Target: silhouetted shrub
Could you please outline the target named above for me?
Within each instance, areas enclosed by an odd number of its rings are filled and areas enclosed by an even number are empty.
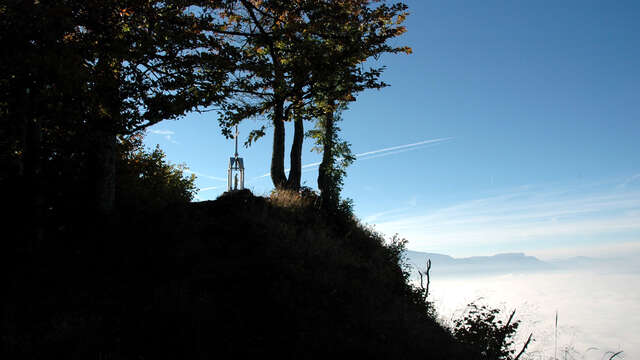
[[[453,334],[458,341],[468,345],[478,353],[481,353],[482,359],[493,360],[506,360],[517,359],[523,354],[531,340],[531,335],[517,355],[514,346],[514,339],[521,321],[514,319],[515,309],[505,321],[499,318],[500,313],[499,309],[491,308],[486,305],[478,305],[475,303],[469,303],[467,307],[466,311],[463,317],[454,321]]]
[[[192,200],[197,190],[195,183],[195,174],[185,175],[186,166],[170,164],[166,159],[164,152],[157,146],[153,151],[149,151],[144,148],[142,132],[134,135],[120,138],[118,144],[118,154],[116,176],[116,199],[119,209],[133,211],[160,209],[171,203],[186,203]]]

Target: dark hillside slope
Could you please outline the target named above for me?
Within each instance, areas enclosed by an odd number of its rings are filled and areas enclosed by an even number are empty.
[[[474,358],[428,315],[418,293],[406,284],[404,271],[398,264],[402,246],[385,245],[380,237],[349,220],[325,217],[311,207],[282,207],[247,192],[240,192],[211,201],[171,207],[157,213],[123,215],[102,223],[83,221],[74,226],[56,231],[39,250],[16,249],[4,257],[9,295],[3,299],[2,349],[14,358],[193,359],[260,357],[274,355],[282,359],[316,359],[340,356],[375,359],[469,359]]]

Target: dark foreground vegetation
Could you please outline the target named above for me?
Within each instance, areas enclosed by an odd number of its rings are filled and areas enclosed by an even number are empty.
[[[406,29],[401,25],[408,14],[406,4],[364,0],[225,0],[211,1],[189,0],[58,0],[46,1],[8,0],[0,3],[0,84],[0,197],[3,211],[0,247],[3,295],[0,301],[2,359],[195,359],[261,357],[301,359],[343,357],[385,359],[511,359],[510,340],[517,326],[498,322],[495,312],[482,310],[460,322],[455,333],[436,323],[426,288],[413,288],[401,263],[403,241],[385,242],[382,237],[358,224],[340,193],[347,165],[355,159],[339,133],[340,114],[362,91],[387,87],[380,77],[385,67],[370,62],[385,54],[412,53],[409,47],[390,45]],[[228,194],[213,202],[191,203],[195,190],[194,177],[184,177],[181,167],[166,163],[161,149],[144,150],[141,132],[153,124],[216,108],[223,135],[245,119],[266,120],[245,139],[248,145],[265,135],[267,126],[274,130],[270,173],[276,192],[268,200],[245,191]],[[322,153],[316,193],[300,187],[302,144],[308,135]],[[285,122],[294,122],[289,175],[285,171]],[[313,123],[313,128],[305,132],[304,123]]]
[[[91,188],[81,172],[61,183],[55,163],[42,168],[40,194],[42,212],[35,218],[33,203],[23,196],[31,191],[30,184],[19,172],[0,179],[1,194],[6,210],[0,254],[5,293],[0,302],[2,313],[2,352],[12,359],[135,359],[174,358],[178,359],[241,358],[248,356],[272,356],[295,359],[315,359],[345,356],[385,359],[513,359],[512,338],[517,328],[517,321],[500,322],[497,311],[482,309],[457,322],[454,329],[445,329],[435,321],[435,311],[428,299],[428,287],[414,287],[408,283],[409,269],[402,266],[404,242],[396,239],[386,242],[380,235],[358,223],[346,201],[329,211],[319,195],[309,189],[276,191],[268,198],[258,197],[245,190],[227,193],[214,201],[193,203],[194,177],[185,177],[182,167],[167,163],[161,149],[145,150],[140,135],[118,140],[116,209],[108,215],[91,207]]]
[[[291,200],[292,194],[265,199],[244,191],[225,195],[214,201],[195,203],[178,203],[153,211],[121,212],[119,216],[98,219],[86,216],[82,209],[72,210],[74,220],[56,228],[47,228],[45,242],[32,245],[18,241],[19,227],[3,243],[2,259],[5,289],[2,333],[3,351],[12,358],[122,359],[161,358],[191,359],[273,355],[279,358],[324,358],[341,355],[376,358],[474,359],[466,347],[455,342],[452,335],[434,321],[419,291],[406,284],[407,274],[399,264],[403,242],[386,244],[381,237],[357,224],[353,219],[323,214],[313,206],[314,196]]]

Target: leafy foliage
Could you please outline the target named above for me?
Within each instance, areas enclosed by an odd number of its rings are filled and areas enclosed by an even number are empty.
[[[523,354],[531,339],[531,335],[520,353],[515,357],[516,351],[514,347],[514,338],[520,324],[520,320],[514,320],[515,310],[511,313],[506,322],[499,318],[500,313],[499,309],[491,308],[486,305],[478,305],[475,303],[467,304],[467,310],[463,317],[454,321],[453,335],[459,341],[469,346],[482,355],[482,359],[493,360],[509,360],[518,358]]]
[[[207,28],[207,23],[192,9],[203,1],[124,0],[106,1],[55,0],[51,1],[7,1],[0,9],[0,47],[13,50],[3,52],[0,59],[0,94],[4,100],[0,104],[0,129],[9,139],[0,146],[0,151],[10,154],[9,163],[30,182],[37,198],[42,180],[39,175],[53,158],[84,159],[80,170],[94,194],[86,197],[108,212],[112,207],[115,182],[116,136],[129,134],[163,120],[180,118],[188,111],[201,110],[224,95],[221,87],[234,56]]]
[[[306,134],[315,141],[315,146],[313,149],[324,154],[320,165],[318,179],[318,185],[320,189],[324,208],[329,211],[333,211],[339,208],[345,202],[340,200],[340,195],[346,174],[346,168],[355,160],[355,156],[352,154],[349,143],[340,139],[339,134],[340,129],[336,123],[341,120],[340,113],[325,113],[320,116],[316,124],[316,129],[310,131]]]
[[[195,175],[185,176],[183,171],[187,170],[186,165],[174,165],[167,162],[165,153],[158,146],[151,152],[145,150],[142,140],[144,136],[140,133],[120,138],[118,147],[119,157],[117,169],[117,203],[119,208],[126,211],[146,211],[160,209],[170,204],[191,202],[197,190],[195,183]]]

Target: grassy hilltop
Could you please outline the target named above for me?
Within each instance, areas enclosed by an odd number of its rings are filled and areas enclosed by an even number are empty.
[[[325,214],[314,206],[315,197],[285,193],[267,198],[253,196],[248,190],[224,195],[214,201],[177,204],[151,211],[122,212],[119,216],[100,220],[82,219],[50,232],[50,238],[34,252],[21,246],[3,254],[9,290],[4,301],[3,344],[11,358],[106,358],[110,359],[167,358],[199,359],[273,355],[279,358],[312,359],[346,355],[360,358],[395,359],[468,359],[475,358],[429,315],[430,311],[417,290],[407,284],[407,274],[399,263],[403,246],[401,242],[388,244],[377,234],[360,225],[351,217]]]

